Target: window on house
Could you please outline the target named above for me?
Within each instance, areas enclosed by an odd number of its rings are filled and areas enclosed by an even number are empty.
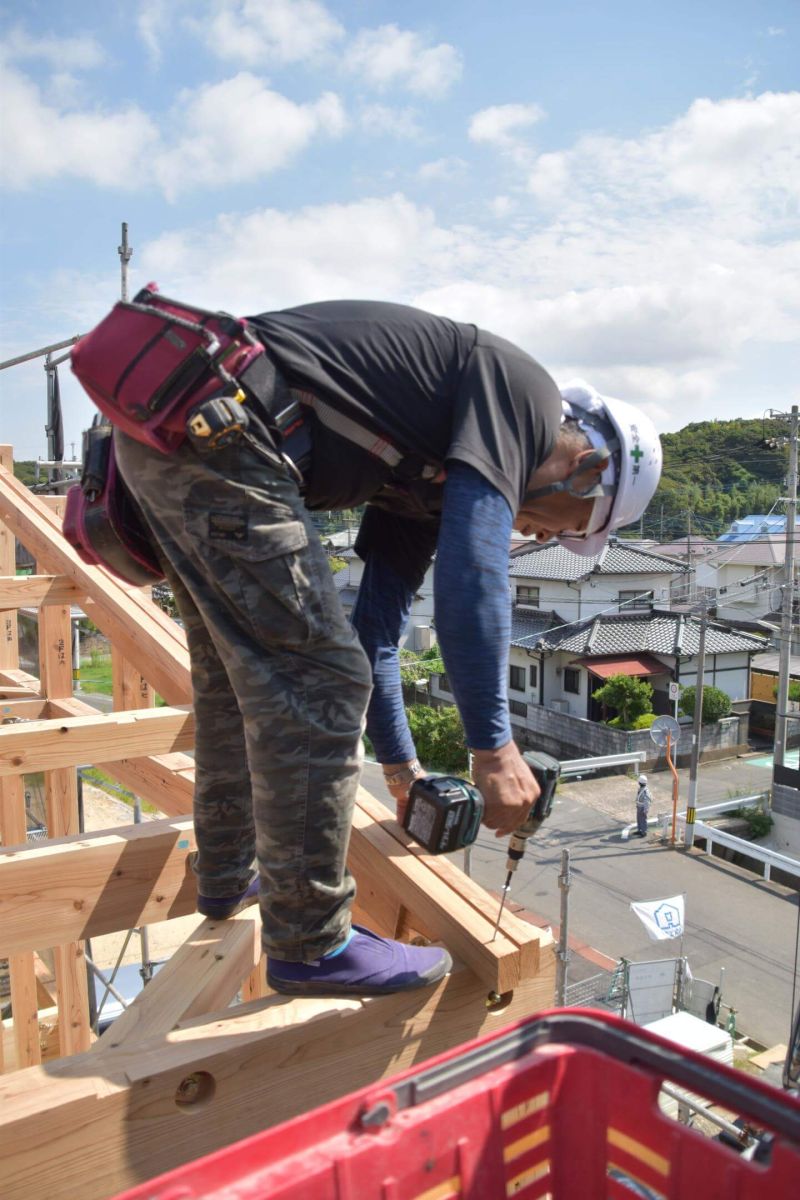
[[[526,718],[528,709],[527,704],[510,698],[509,703],[509,710],[511,714]]]
[[[580,694],[580,670],[568,667],[564,669],[563,680],[563,690],[568,693],[576,694]]]
[[[626,590],[618,592],[618,606],[622,611],[643,610],[648,610],[652,609],[654,600],[654,591]]]
[[[516,590],[516,602],[516,606],[539,608],[540,589],[536,587],[517,585]]]
[[[510,689],[521,692],[525,692],[525,672],[523,667],[511,665],[509,669],[509,685]]]
[[[538,687],[538,664],[531,664],[529,667],[529,686],[532,690]]]

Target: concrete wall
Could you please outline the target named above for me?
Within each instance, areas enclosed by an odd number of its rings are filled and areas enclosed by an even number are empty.
[[[770,834],[770,846],[779,852],[800,859],[800,790],[775,783],[772,790],[772,813],[774,824]]]
[[[646,764],[649,769],[667,768],[664,752],[654,744],[649,730],[623,731],[541,707],[530,706],[526,720],[512,715],[511,721],[515,739],[527,747],[536,747],[563,759],[588,757],[640,751],[646,755]],[[701,758],[705,760],[733,755],[747,748],[748,728],[748,714],[740,714],[703,727],[701,741]],[[691,753],[692,723],[681,724],[681,733],[674,759],[682,766],[688,762]]]

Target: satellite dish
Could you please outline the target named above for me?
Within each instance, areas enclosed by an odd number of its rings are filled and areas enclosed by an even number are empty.
[[[680,733],[680,725],[672,716],[664,715],[656,718],[650,729],[651,737],[655,744],[661,748],[666,748],[669,737],[673,746],[677,744]]]

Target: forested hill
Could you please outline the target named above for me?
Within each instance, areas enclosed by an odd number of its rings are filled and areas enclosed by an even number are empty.
[[[778,497],[785,494],[785,481],[788,469],[788,445],[779,442],[789,434],[788,420],[758,419],[696,422],[677,432],[662,435],[664,466],[661,483],[644,517],[644,536],[667,539],[686,534],[690,527],[693,532],[716,537],[734,520],[750,513],[768,513]],[[778,439],[778,446],[770,446],[767,439]]]

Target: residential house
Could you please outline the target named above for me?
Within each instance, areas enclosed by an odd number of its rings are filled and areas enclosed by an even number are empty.
[[[714,597],[715,616],[744,627],[754,626],[766,619],[770,627],[765,630],[768,634],[775,619],[769,616],[781,610],[781,588],[785,554],[785,533],[769,533],[758,538],[736,541],[720,539],[711,552],[696,568],[697,585]]]

